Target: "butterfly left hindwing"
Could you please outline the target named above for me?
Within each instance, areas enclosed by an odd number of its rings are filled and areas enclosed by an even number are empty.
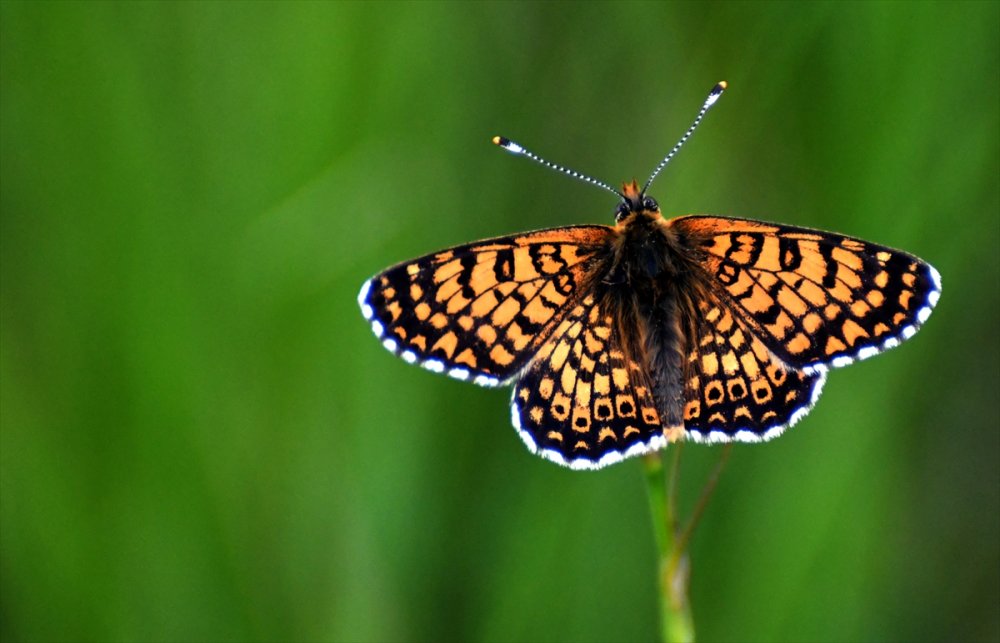
[[[548,334],[586,290],[593,267],[605,258],[611,229],[605,226],[571,226],[488,240],[449,249],[391,267],[364,284],[357,301],[386,348],[411,363],[485,386],[497,386],[521,370]]]
[[[625,335],[636,330],[622,325],[623,317],[614,300],[594,292],[586,295],[560,323],[515,384],[512,403],[512,421],[530,450],[550,460],[578,469],[599,468],[627,457],[663,447],[667,442],[642,355],[632,355]]]

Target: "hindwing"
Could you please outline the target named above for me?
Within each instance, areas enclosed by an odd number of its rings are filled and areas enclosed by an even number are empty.
[[[687,348],[684,369],[684,425],[687,436],[696,441],[718,442],[731,440],[753,442],[769,439],[795,423],[810,410],[820,395],[825,378],[825,372],[807,373],[789,366],[776,357],[725,300],[705,291],[683,308],[687,311],[685,334]]]
[[[559,323],[515,385],[512,403],[512,421],[530,450],[548,459],[576,469],[595,469],[647,451],[662,448],[667,443],[643,359],[627,348],[632,344],[625,335],[635,330],[623,324],[624,317],[613,299],[588,292]]]

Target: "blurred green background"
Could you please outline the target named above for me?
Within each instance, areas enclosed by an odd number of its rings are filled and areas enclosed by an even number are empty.
[[[696,212],[738,215],[835,230],[908,250],[932,262],[943,275],[945,294],[926,328],[900,349],[832,374],[818,408],[794,430],[766,446],[738,446],[693,545],[692,601],[702,641],[1000,640],[1000,271],[1000,7],[998,3],[375,4],[2,2],[0,9],[2,215],[0,231],[0,438],[0,633],[5,641],[351,640],[630,641],[656,637],[655,553],[641,468],[636,460],[595,473],[570,472],[528,454],[509,423],[508,393],[481,389],[410,367],[381,349],[356,307],[362,280],[392,263],[457,243],[526,229],[612,220],[614,198],[494,149],[490,136],[506,134],[552,159],[611,182],[644,177],[687,127],[712,84],[725,78],[731,88],[653,190],[668,216]],[[720,449],[689,445],[683,463],[683,505],[689,508]]]

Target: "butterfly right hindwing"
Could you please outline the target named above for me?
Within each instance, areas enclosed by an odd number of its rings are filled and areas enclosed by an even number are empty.
[[[688,302],[686,342],[684,426],[688,436],[696,441],[718,442],[731,440],[753,442],[769,439],[795,423],[811,409],[820,395],[826,374],[822,372],[810,374],[789,366],[776,357],[732,309],[725,299],[702,290],[695,301]]]

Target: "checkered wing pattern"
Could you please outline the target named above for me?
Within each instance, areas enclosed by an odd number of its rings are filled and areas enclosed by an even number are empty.
[[[580,296],[595,263],[606,257],[610,228],[603,226],[572,226],[489,240],[454,248],[393,266],[364,284],[358,299],[363,312],[386,348],[411,363],[417,363],[428,369],[487,386],[497,386],[521,370]]]
[[[809,373],[846,365],[857,359],[867,358],[910,338],[930,314],[940,295],[940,278],[934,267],[906,253],[838,234],[746,220],[706,216],[688,216],[671,221],[686,245],[696,251],[709,283],[733,301],[733,310],[747,327],[781,362]]]
[[[686,355],[684,397],[684,424],[687,436],[696,441],[720,442],[732,440],[754,442],[773,437],[796,422],[810,410],[821,392],[826,373],[808,373],[789,367],[774,356],[755,333],[732,309],[730,303],[706,290],[687,303],[685,336],[688,350]]]
[[[647,372],[641,365],[644,361],[626,347],[635,330],[624,326],[627,316],[616,309],[615,300],[590,293],[583,298],[558,325],[514,387],[512,406],[512,420],[529,449],[550,460],[579,469],[595,469],[665,445],[666,440]]]

